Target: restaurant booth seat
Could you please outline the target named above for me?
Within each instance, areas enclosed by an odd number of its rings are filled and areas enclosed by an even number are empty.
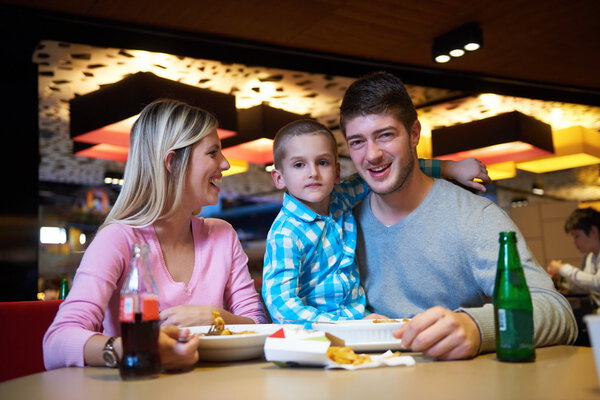
[[[59,307],[63,300],[0,302],[0,319],[2,327],[0,331],[1,360],[0,367],[0,382],[26,375],[45,371],[43,360],[42,340],[46,331],[54,319]]]

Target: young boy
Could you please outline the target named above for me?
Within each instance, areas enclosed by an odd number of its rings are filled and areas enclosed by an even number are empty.
[[[274,158],[275,168],[272,172],[272,178],[277,189],[286,189],[281,210],[271,227],[267,239],[263,273],[263,298],[274,322],[288,322],[346,320],[380,317],[374,314],[367,316],[365,292],[360,284],[358,268],[355,262],[356,224],[352,211],[353,207],[366,197],[370,190],[357,173],[341,184],[336,142],[331,132],[321,124],[313,120],[303,119],[288,124],[279,130],[274,139]],[[447,175],[473,187],[472,179],[476,177],[489,180],[483,166],[478,160],[471,159],[460,162],[447,162]],[[437,160],[420,160],[420,169],[435,177],[439,177],[442,163]]]
[[[565,284],[566,288],[574,292],[582,291],[589,292],[591,297],[594,302],[596,307],[600,307],[600,212],[592,208],[584,208],[573,211],[565,223],[564,229],[566,233],[570,235],[576,247],[584,256],[581,269],[558,260],[552,260],[547,268],[548,273],[552,276],[562,277],[566,280]]]

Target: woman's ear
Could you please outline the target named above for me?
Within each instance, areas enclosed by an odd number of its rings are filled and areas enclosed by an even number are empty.
[[[165,167],[170,174],[171,172],[171,170],[173,158],[175,154],[175,152],[171,150],[172,151],[169,151],[165,157],[164,162]]]

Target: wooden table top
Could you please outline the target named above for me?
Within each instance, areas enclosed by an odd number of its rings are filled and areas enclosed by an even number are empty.
[[[171,374],[162,374],[156,379],[137,381],[121,381],[117,369],[99,368],[64,368],[15,379],[0,384],[0,399],[50,399],[61,400],[78,399],[103,400],[125,398],[150,400],[155,399],[211,399],[216,400],[239,399],[363,399],[367,400],[406,399],[414,400],[423,399],[600,399],[600,389],[591,348],[572,346],[554,346],[537,349],[537,360],[532,363],[503,363],[496,360],[495,354],[486,354],[470,360],[454,361],[435,361],[418,357],[415,367],[390,367],[351,371],[314,368],[281,368],[262,360],[228,363],[201,363],[191,371]]]

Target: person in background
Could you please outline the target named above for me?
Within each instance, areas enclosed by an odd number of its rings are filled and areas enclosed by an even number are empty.
[[[59,299],[60,290],[61,282],[61,278],[45,278],[42,281],[40,291],[44,293],[43,300],[55,300]]]
[[[368,194],[369,188],[357,173],[340,185],[340,168],[334,136],[327,128],[315,120],[303,119],[288,123],[278,131],[274,140],[274,157],[275,169],[271,172],[274,183],[278,189],[287,189],[281,210],[270,229],[267,239],[263,273],[263,298],[273,320],[277,322],[306,321],[324,321],[386,317],[367,313],[365,295],[360,283],[358,268],[355,262],[356,226],[351,209]],[[489,181],[485,167],[478,160],[470,159],[459,162],[432,160],[420,160],[420,167],[429,174],[443,174],[473,187],[484,188],[481,184],[473,182],[474,177]]]
[[[377,72],[358,79],[346,91],[340,108],[341,126],[346,138],[350,156],[358,172],[373,192],[354,209],[358,225],[357,259],[369,306],[377,313],[394,318],[413,318],[393,334],[403,342],[403,346],[441,360],[462,359],[495,350],[494,314],[491,299],[494,288],[499,245],[498,234],[502,231],[517,231],[519,253],[533,301],[536,346],[573,342],[578,335],[575,320],[568,302],[554,287],[548,275],[535,261],[517,227],[504,212],[491,201],[443,180],[428,177],[418,169],[416,151],[421,129],[414,106],[402,82],[391,73]]]
[[[146,106],[132,128],[130,152],[125,169],[123,188],[114,206],[84,255],[75,276],[71,290],[44,338],[44,361],[47,369],[69,366],[105,366],[102,355],[108,340],[117,337],[113,345],[120,360],[122,352],[119,317],[120,290],[128,273],[132,243],[148,243],[151,269],[158,288],[161,325],[159,340],[160,359],[165,369],[176,369],[193,365],[198,359],[198,339],[177,327],[212,324],[212,311],[219,311],[226,323],[245,324],[266,322],[266,315],[247,268],[247,258],[233,228],[223,220],[193,217],[199,208],[217,203],[222,173],[230,167],[221,150],[221,145],[217,133],[217,120],[207,111],[173,100],[159,100]]]
[[[583,208],[574,210],[565,222],[564,228],[566,233],[570,235],[576,248],[583,254],[583,260],[581,269],[558,260],[552,260],[547,267],[548,272],[552,277],[561,276],[566,282],[566,288],[570,293],[585,292],[589,292],[592,300],[596,308],[596,314],[600,308],[600,261],[599,257],[600,249],[600,212],[592,208]]]

